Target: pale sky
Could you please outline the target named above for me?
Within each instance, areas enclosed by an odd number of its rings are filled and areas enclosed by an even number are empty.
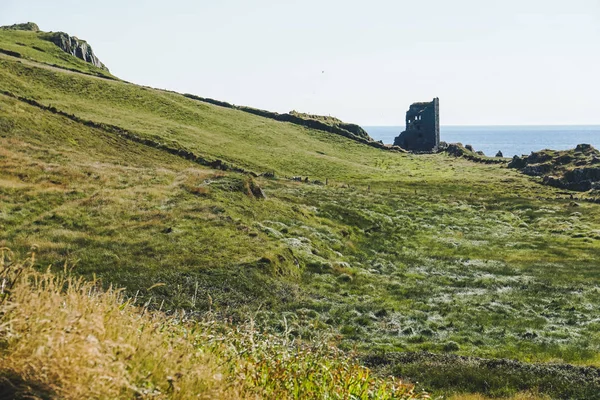
[[[410,103],[439,97],[442,125],[543,124],[600,124],[600,0],[411,0],[305,0],[297,1],[275,0],[169,0],[106,0],[93,2],[77,0],[0,0],[0,25],[32,21],[46,31],[64,31],[88,41],[99,57],[115,75],[128,81],[281,112],[293,110],[334,116],[364,125],[404,125],[404,115]]]

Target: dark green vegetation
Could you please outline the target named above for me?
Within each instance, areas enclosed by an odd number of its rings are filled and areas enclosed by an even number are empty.
[[[478,163],[444,154],[414,155],[381,150],[338,135],[203,102],[172,93],[66,71],[6,56],[0,56],[0,90],[12,95],[0,95],[0,244],[23,254],[35,245],[41,264],[77,263],[76,271],[87,276],[95,275],[162,309],[210,310],[242,321],[252,316],[258,323],[307,338],[322,330],[341,334],[341,346],[375,354],[381,351],[428,351],[545,362],[597,365],[600,361],[600,270],[600,208],[596,203],[574,202],[563,191],[536,183],[531,178],[501,165]],[[16,49],[45,64],[60,64],[48,49],[43,58],[28,47],[47,44],[29,32],[1,31],[0,48]],[[486,385],[453,387],[453,371],[427,379],[428,362],[397,370],[439,390],[491,391]],[[213,169],[184,157],[188,152],[209,162],[219,161],[257,174],[275,172],[275,179]],[[501,393],[537,388],[536,380],[514,381],[512,374]],[[105,127],[111,125],[136,135],[137,141]],[[287,180],[292,176],[309,177],[310,183]],[[563,389],[539,385],[540,389],[556,394]],[[75,69],[78,60],[69,56],[65,62]],[[473,368],[469,373],[485,376],[490,372]],[[27,103],[14,96],[43,105],[47,110]],[[268,198],[254,194],[260,186]]]
[[[486,387],[488,393],[495,396],[507,395],[511,393],[510,388],[519,387],[523,389],[535,387],[541,392],[552,393],[553,397],[568,399],[580,398],[585,399],[592,399],[597,398],[600,385],[600,369],[592,367],[583,367],[566,364],[533,364],[503,359],[484,359],[472,357],[426,353],[395,353],[387,355],[371,356],[365,360],[368,365],[374,368],[384,368],[387,373],[393,375],[409,375],[420,381],[426,381],[431,388],[479,391],[481,387]]]

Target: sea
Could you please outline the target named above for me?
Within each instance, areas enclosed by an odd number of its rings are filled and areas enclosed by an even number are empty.
[[[495,156],[497,152],[501,151],[504,157],[511,157],[515,155],[527,155],[532,152],[545,149],[562,150],[574,148],[577,144],[586,143],[600,149],[600,125],[542,126],[440,126],[440,140],[449,143],[459,143],[472,145],[475,151],[482,151],[488,156]],[[403,131],[405,127],[395,126],[365,126],[364,128],[373,139],[382,141],[386,144],[392,144],[395,138]]]

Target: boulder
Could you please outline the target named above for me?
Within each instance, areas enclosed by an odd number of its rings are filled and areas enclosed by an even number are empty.
[[[526,159],[522,157],[515,155],[511,161],[509,162],[508,167],[509,168],[521,169],[527,165]]]
[[[597,154],[597,150],[594,147],[589,144],[578,144],[575,149],[575,152],[589,153],[596,152]]]

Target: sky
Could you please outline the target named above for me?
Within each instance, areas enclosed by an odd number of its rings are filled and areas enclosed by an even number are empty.
[[[494,1],[470,0],[301,0],[168,0],[104,0],[100,2],[73,0],[0,0],[0,25],[33,21],[44,31],[63,31],[88,41],[98,56],[116,76],[132,82],[280,112],[293,110],[332,116],[363,125],[403,125],[405,113],[411,103],[439,97],[442,125],[541,125],[600,124],[600,0],[512,0]]]

